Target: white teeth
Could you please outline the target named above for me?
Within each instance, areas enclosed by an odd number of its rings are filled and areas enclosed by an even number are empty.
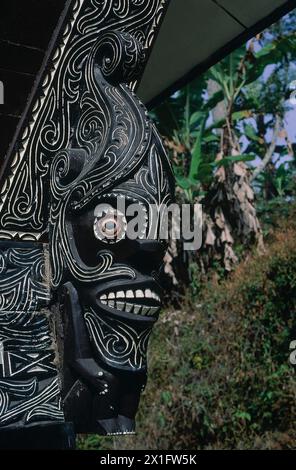
[[[119,291],[115,294],[114,292],[109,293],[108,297],[107,296],[106,294],[102,295],[99,300],[105,300],[108,298],[108,300],[117,298],[118,299],[123,299],[127,298],[131,299],[136,298],[146,298],[153,299],[157,301],[161,301],[159,297],[156,293],[151,291],[150,289],[146,289],[144,293],[143,290],[138,289],[134,293],[132,290],[128,290],[126,293],[123,291]]]
[[[142,309],[142,311],[143,315],[147,315],[149,313],[150,309],[150,307],[143,306]]]
[[[107,300],[102,300],[103,305],[104,304],[108,304],[109,307],[116,308],[117,310],[124,311],[128,313],[140,314],[148,316],[152,316],[157,314],[160,309],[160,307],[152,307],[143,305],[139,305],[128,303],[110,300],[106,301]]]
[[[123,302],[116,302],[116,308],[119,310],[123,310],[121,311],[125,310],[125,303]]]
[[[150,313],[148,314],[152,315],[156,314],[158,312],[159,308],[157,307],[153,307],[150,309]]]
[[[126,310],[129,314],[132,310],[133,308],[133,305],[128,303],[126,305]]]
[[[160,307],[151,307],[151,306],[128,303],[123,302],[126,299],[152,299],[157,302],[160,302],[160,297],[156,293],[151,291],[151,289],[147,289],[144,291],[140,289],[133,291],[131,289],[124,292],[125,291],[111,292],[108,294],[101,294],[100,299],[101,303],[105,305],[108,304],[108,306],[124,312],[145,315],[149,316],[154,315],[159,311]]]
[[[150,289],[146,289],[145,292],[145,297],[150,298],[152,298],[152,293]]]
[[[117,291],[116,297],[119,298],[125,298],[125,294],[124,291],[119,291],[118,293]]]

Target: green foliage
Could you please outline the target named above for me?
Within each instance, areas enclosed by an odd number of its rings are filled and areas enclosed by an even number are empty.
[[[267,236],[273,227],[278,227],[278,222],[283,216],[287,216],[289,214],[291,202],[295,200],[296,180],[296,171],[295,160],[291,160],[271,169],[271,171],[266,171],[259,175],[255,183],[255,187],[257,191],[257,212],[261,220],[265,235]],[[266,192],[269,192],[269,197],[266,197]]]
[[[108,450],[114,448],[114,439],[111,437],[102,437],[94,434],[86,435],[80,434],[82,435],[78,435],[76,443],[77,448],[81,450]]]
[[[265,31],[261,36],[235,51],[189,85],[176,93],[157,108],[152,113],[162,133],[179,147],[178,154],[173,157],[176,181],[185,199],[191,202],[197,198],[202,201],[213,181],[213,176],[216,169],[215,161],[217,155],[221,150],[221,133],[226,125],[231,126],[239,142],[244,146],[243,156],[236,159],[244,161],[255,161],[255,165],[265,157],[270,141],[269,133],[273,131],[278,115],[283,120],[285,114],[291,107],[289,103],[289,85],[296,77],[296,34],[292,27],[296,14],[293,12],[269,30]],[[287,157],[295,158],[294,146],[287,142],[276,146],[274,158],[282,160],[275,163],[273,157],[272,162],[276,165],[283,163]],[[224,105],[224,116],[215,121],[215,108]],[[209,79],[217,85],[217,91],[209,95]],[[258,191],[265,198],[261,178],[256,181]],[[230,165],[226,155],[218,165],[222,166]],[[262,177],[269,177],[268,171],[262,170]],[[247,158],[250,154],[254,158]]]
[[[254,243],[261,249],[263,245],[262,232],[266,237],[275,225],[280,210],[285,211],[296,196],[295,157],[296,143],[290,140],[295,138],[287,127],[286,113],[291,109],[289,85],[296,77],[296,34],[292,26],[296,18],[296,9],[277,24],[251,40],[214,66],[210,70],[176,93],[153,112],[153,116],[164,135],[173,165],[177,187],[177,201],[181,203],[200,203],[203,207],[203,244],[198,253],[192,252],[183,257],[186,261],[187,277],[179,268],[177,263],[171,262],[170,270],[174,272],[175,279],[187,285],[190,277],[193,292],[197,293],[200,274],[191,276],[192,263],[198,263],[201,272],[208,276],[210,270],[218,270],[224,276],[235,267],[237,261],[247,255]],[[176,257],[182,258],[182,243],[174,251]]]

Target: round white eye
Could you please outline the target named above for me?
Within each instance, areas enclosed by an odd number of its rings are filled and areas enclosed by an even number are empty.
[[[110,205],[106,204],[101,204],[95,208],[94,214],[95,218],[94,223],[94,233],[96,238],[105,243],[117,243],[125,237],[125,233],[127,228],[127,222],[124,214],[119,211],[115,209]]]

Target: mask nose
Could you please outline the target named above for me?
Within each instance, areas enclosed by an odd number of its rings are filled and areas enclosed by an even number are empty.
[[[163,260],[166,250],[165,244],[159,241],[151,240],[134,240],[134,249],[133,253],[129,256],[127,260],[129,264],[141,273],[149,275],[155,271],[158,271],[163,262]]]
[[[160,255],[164,255],[166,250],[166,246],[163,242],[154,240],[135,240],[136,248],[137,252],[149,253],[151,254]]]
[[[133,268],[140,273],[148,275],[158,271],[163,262],[163,260],[167,247],[165,243],[161,241],[151,240],[141,240],[137,239],[135,240],[130,240],[123,245],[117,244],[121,247],[114,245],[112,249],[106,250],[106,249],[98,251],[98,257],[103,252],[110,252],[114,259],[115,263],[123,263]]]

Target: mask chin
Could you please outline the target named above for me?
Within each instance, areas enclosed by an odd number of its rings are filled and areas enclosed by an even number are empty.
[[[94,353],[87,328],[77,291],[73,285],[69,282],[63,286],[63,299],[67,321],[65,325],[65,343],[64,360],[65,364],[64,385],[64,409],[66,418],[74,423],[76,432],[84,433],[94,432],[102,435],[135,434],[135,418],[139,403],[141,393],[145,386],[147,378],[146,371],[130,372],[126,370],[111,367]]]

